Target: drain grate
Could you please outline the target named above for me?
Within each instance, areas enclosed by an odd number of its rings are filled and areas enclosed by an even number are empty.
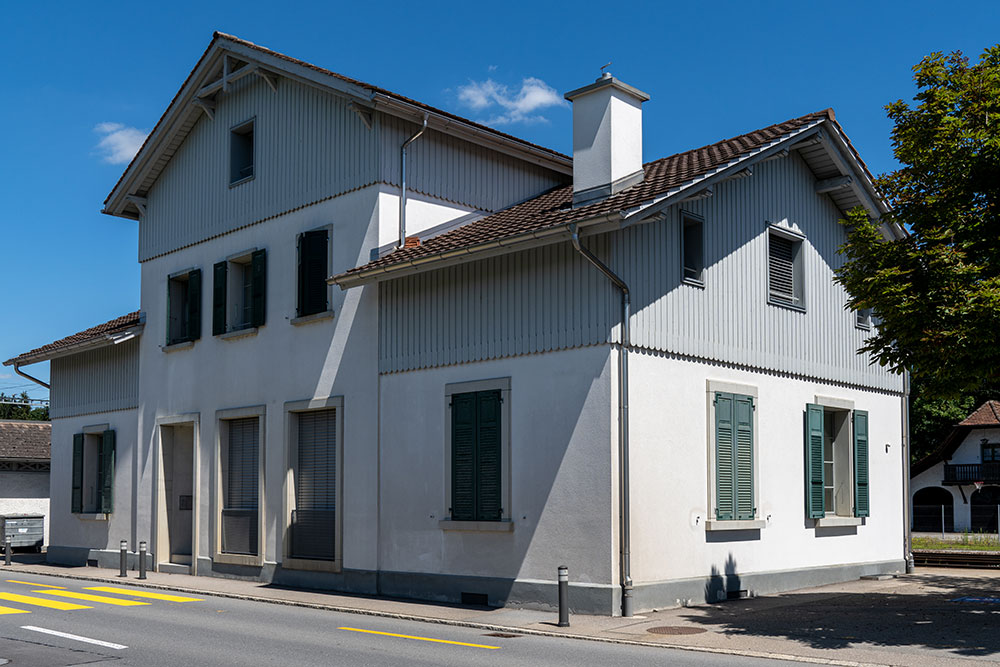
[[[706,629],[702,628],[685,626],[658,626],[647,628],[647,632],[654,634],[665,635],[692,635],[706,632]]]
[[[522,636],[518,634],[512,634],[497,632],[487,633],[483,636],[502,638],[514,638]]]

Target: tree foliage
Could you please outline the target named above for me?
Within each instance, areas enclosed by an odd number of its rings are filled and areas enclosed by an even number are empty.
[[[912,107],[900,99],[885,108],[894,125],[891,144],[901,168],[878,178],[877,186],[893,209],[879,221],[873,221],[859,208],[847,215],[848,240],[841,250],[848,257],[837,278],[850,294],[849,306],[856,309],[872,308],[880,324],[862,349],[880,363],[898,371],[909,370],[928,396],[951,397],[971,393],[997,380],[1000,364],[1000,134],[1000,44],[987,49],[973,65],[961,53],[928,55],[913,70],[918,92]],[[904,240],[886,240],[879,227],[884,222],[899,224],[910,233]]]
[[[45,421],[49,421],[49,411],[48,407],[43,407],[33,408],[27,405],[14,405],[7,403],[3,401],[13,400],[27,402],[29,398],[27,393],[23,392],[19,396],[13,395],[8,396],[0,391],[0,419],[9,420],[24,420]]]

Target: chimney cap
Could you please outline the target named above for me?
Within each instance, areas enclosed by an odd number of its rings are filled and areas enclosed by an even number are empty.
[[[607,87],[611,87],[616,88],[642,102],[648,101],[651,97],[646,93],[613,77],[609,72],[605,72],[593,83],[566,93],[563,98],[570,101],[582,96]]]

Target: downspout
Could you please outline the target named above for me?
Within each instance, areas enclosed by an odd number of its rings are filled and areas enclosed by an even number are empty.
[[[13,365],[13,369],[16,374],[33,382],[42,386],[47,389],[50,389],[50,385],[20,370],[19,364],[15,363]]]
[[[400,152],[400,168],[401,186],[399,214],[399,239],[397,244],[397,248],[404,248],[406,237],[406,223],[405,219],[406,211],[406,150],[409,144],[415,141],[423,134],[427,127],[428,119],[428,114],[425,113],[423,117],[423,123],[421,128],[401,145]]]
[[[910,374],[906,371],[903,376],[904,388],[902,399],[902,412],[901,412],[903,473],[903,494],[904,546],[905,572],[911,575],[914,571],[914,562],[912,550],[911,511],[910,478],[910,417],[909,412],[910,400]]]
[[[604,274],[621,293],[621,345],[618,358],[618,381],[619,415],[618,433],[619,445],[620,507],[620,576],[622,591],[622,617],[633,617],[633,584],[631,576],[630,555],[629,429],[628,410],[628,361],[627,350],[630,343],[629,327],[630,313],[630,292],[626,283],[586,248],[581,245],[577,225],[571,224],[567,226],[571,234],[572,243],[577,252]]]

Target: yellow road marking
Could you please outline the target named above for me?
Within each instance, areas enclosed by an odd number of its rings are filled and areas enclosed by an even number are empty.
[[[109,586],[100,586],[98,587],[86,587],[85,590],[90,590],[109,593],[114,593],[152,599],[176,602],[183,602],[202,601],[201,599],[156,593]]]
[[[31,582],[16,580],[5,580],[9,583],[13,583],[26,585],[33,586],[42,586],[54,589],[64,589],[65,587],[50,585],[38,582]]]
[[[341,627],[337,629],[348,631],[378,635],[416,640],[439,643],[463,646],[487,649],[499,649],[502,647],[468,643],[439,639],[415,636],[370,630],[347,627]]]
[[[69,598],[120,606],[131,606],[148,605],[149,603],[131,600],[123,600],[121,599],[76,592],[63,590],[37,590],[33,593],[41,593]]]
[[[14,614],[25,613],[32,613],[29,611],[6,607],[0,607],[0,615]]]
[[[60,610],[88,609],[90,607],[82,605],[33,597],[12,593],[5,593],[0,593],[0,600],[8,601],[37,606]]]

